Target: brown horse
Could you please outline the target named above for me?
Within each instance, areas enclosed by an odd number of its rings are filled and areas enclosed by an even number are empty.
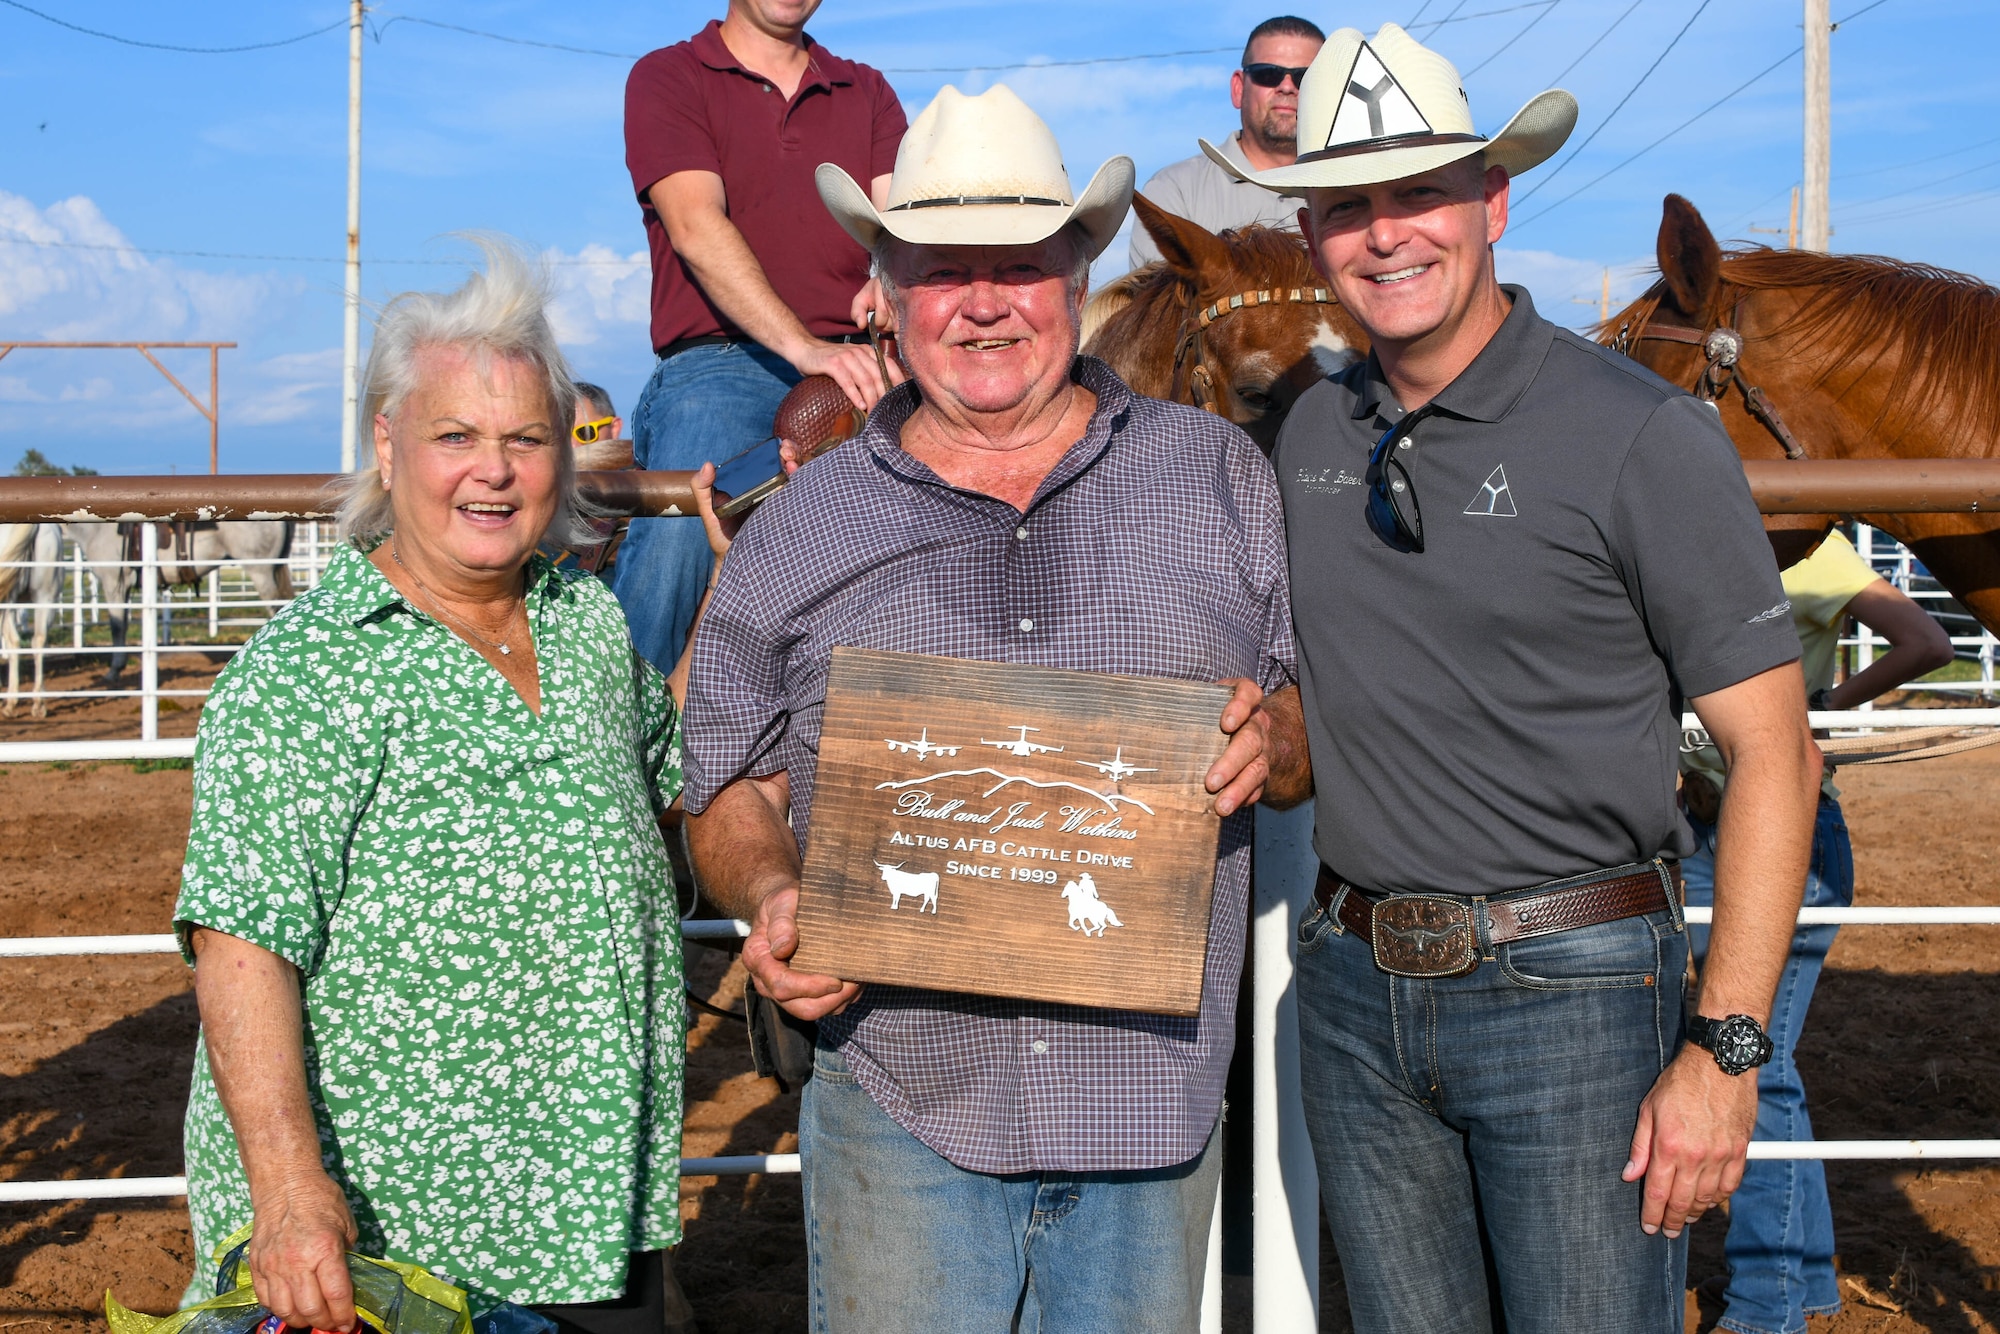
[[[1600,336],[1665,378],[1713,401],[1743,458],[1978,458],[2000,449],[2000,291],[1966,275],[1885,258],[1748,247],[1722,251],[1693,205],[1669,194],[1658,238],[1659,279],[1640,299],[1601,326]],[[2000,633],[2000,519],[1964,514],[1866,514],[1857,516],[1900,539],[1986,627]],[[1768,516],[1765,523],[1781,568],[1809,555],[1837,516]]]
[[[1366,355],[1368,337],[1331,295],[1312,268],[1304,242],[1294,234],[1257,226],[1214,234],[1135,195],[1134,212],[1160,247],[1164,260],[1135,270],[1095,295],[1086,314],[1086,351],[1104,359],[1139,393],[1202,406],[1238,424],[1268,453],[1287,412],[1306,388]]]

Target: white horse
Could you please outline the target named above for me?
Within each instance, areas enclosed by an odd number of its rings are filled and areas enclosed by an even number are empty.
[[[1092,876],[1087,871],[1076,880],[1067,882],[1061,892],[1069,905],[1069,927],[1074,930],[1081,930],[1085,936],[1093,935],[1102,936],[1107,926],[1124,927],[1111,907],[1099,898]]]
[[[197,583],[225,561],[258,561],[243,567],[262,600],[269,602],[288,600],[294,595],[287,566],[274,562],[288,553],[293,527],[288,521],[229,521],[191,525],[184,555],[176,550],[173,524],[157,523],[160,588],[177,583]],[[136,558],[135,526],[102,522],[63,523],[63,531],[84,550],[84,557],[99,581],[114,650],[105,682],[116,685],[126,662],[128,596],[140,580],[141,570],[125,562]]]
[[[61,555],[61,531],[58,525],[46,523],[0,524],[0,604],[21,602],[32,603],[32,635],[34,686],[30,708],[31,717],[45,717],[46,706],[43,700],[44,659],[51,609],[59,595],[60,572],[55,566]],[[19,690],[21,641],[17,610],[0,611],[0,651],[4,651],[7,663],[8,685],[4,707],[0,711],[10,718],[16,712]],[[20,562],[35,561],[35,567],[23,568]]]

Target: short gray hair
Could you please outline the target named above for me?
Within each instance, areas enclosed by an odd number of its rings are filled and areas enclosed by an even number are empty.
[[[546,312],[551,290],[547,274],[510,241],[500,237],[471,236],[486,261],[460,288],[448,293],[405,292],[389,300],[378,317],[362,385],[361,435],[367,464],[335,483],[341,497],[337,515],[340,536],[359,544],[378,541],[394,531],[394,512],[373,457],[372,425],[378,415],[392,418],[417,386],[419,354],[435,347],[463,349],[485,358],[498,357],[525,360],[539,372],[545,385],[557,453],[557,510],[545,536],[561,543],[599,540],[587,522],[598,512],[578,491],[574,450],[568,445],[577,392]]]
[[[578,397],[589,402],[594,417],[600,418],[617,416],[613,403],[608,391],[592,382],[574,381],[574,388]]]

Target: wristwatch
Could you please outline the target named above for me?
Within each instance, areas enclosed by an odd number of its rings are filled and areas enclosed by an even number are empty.
[[[1711,1053],[1723,1072],[1734,1077],[1765,1064],[1773,1057],[1773,1044],[1761,1025],[1750,1016],[1735,1013],[1719,1020],[1694,1013],[1686,1020],[1689,1041]]]
[[[1830,688],[1823,688],[1811,693],[1808,701],[1809,711],[1832,711],[1833,707],[1830,702]]]

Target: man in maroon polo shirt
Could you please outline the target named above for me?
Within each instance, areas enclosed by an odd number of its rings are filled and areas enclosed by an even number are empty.
[[[868,309],[889,316],[868,275],[869,257],[819,205],[814,169],[829,161],[867,182],[880,206],[907,121],[899,100],[878,71],[831,55],[803,31],[821,0],[729,0],[727,13],[687,41],[651,53],[635,65],[627,84],[626,154],[648,235],[652,267],[651,336],[659,361],[632,414],[635,461],[644,468],[690,468],[727,459],[765,440],[781,397],[805,374],[829,374],[865,409],[881,395],[882,378],[864,333]],[[612,580],[640,651],[658,665],[676,662],[710,572],[711,554],[699,526],[638,519],[631,526]]]

